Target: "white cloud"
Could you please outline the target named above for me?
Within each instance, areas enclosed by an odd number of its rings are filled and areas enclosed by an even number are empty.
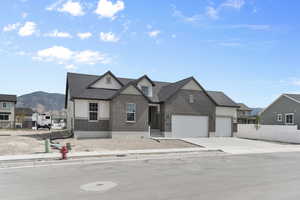
[[[15,30],[21,25],[20,23],[17,23],[13,24],[9,24],[3,27],[3,32],[7,32]]]
[[[29,13],[23,12],[21,15],[21,16],[23,19],[27,18],[28,14]]]
[[[44,36],[48,37],[52,37],[65,38],[72,38],[72,35],[70,33],[64,32],[60,32],[57,30],[53,30],[52,32],[44,34]]]
[[[26,56],[31,54],[28,52],[23,51],[19,51],[15,53],[17,54],[15,55],[22,56]]]
[[[103,54],[97,51],[86,50],[84,51],[78,52],[75,56],[75,61],[79,63],[91,64],[92,65],[97,63],[101,63],[106,64],[106,56]]]
[[[81,39],[83,40],[86,39],[90,38],[92,35],[93,34],[89,32],[86,32],[82,33],[77,33],[77,36]]]
[[[39,50],[33,58],[33,59],[41,61],[54,62],[68,66],[69,69],[75,66],[74,64],[86,64],[93,65],[99,63],[103,64],[107,64],[110,62],[110,58],[105,54],[102,53],[98,51],[87,50],[79,51],[73,51],[68,48],[61,46],[54,46],[46,49],[40,50]]]
[[[206,8],[206,14],[209,18],[214,19],[218,19],[219,18],[218,14],[218,10],[213,7],[209,6]]]
[[[18,34],[19,32],[19,35],[23,37],[30,36],[36,32],[37,31],[36,28],[37,27],[36,23],[29,21],[30,22],[26,22],[25,25],[20,28]]]
[[[183,21],[185,22],[192,23],[200,21],[202,18],[203,20],[203,15],[199,14],[194,15],[192,16],[188,16],[184,15],[181,11],[176,8],[176,6],[172,5],[173,12],[173,16],[176,17],[177,17]]]
[[[145,27],[147,27],[147,29],[152,29],[152,25],[149,24]]]
[[[41,59],[42,60],[50,61],[57,60],[70,60],[74,54],[74,52],[67,48],[60,46],[54,46],[52,47],[47,49],[41,50],[37,52],[37,57]]]
[[[266,31],[271,29],[271,26],[269,25],[265,25],[249,24],[239,24],[237,25],[232,25],[228,27],[231,28],[235,28],[248,29],[256,31]]]
[[[101,16],[101,17],[115,19],[116,17],[115,15],[119,12],[125,9],[125,5],[123,1],[119,0],[114,4],[111,1],[107,0],[99,0],[97,7],[97,10],[96,8],[95,13]]]
[[[111,32],[106,33],[102,32],[101,31],[100,36],[101,40],[107,42],[118,42],[119,40],[120,39]]]
[[[176,6],[172,5],[173,12],[173,16],[176,17],[177,17],[186,22],[193,23],[199,22],[203,22],[204,20],[211,19],[215,20],[220,18],[220,15],[223,10],[227,8],[231,8],[235,10],[240,10],[245,4],[246,3],[245,0],[227,0],[222,3],[218,5],[210,4],[210,6],[207,6],[205,12],[196,14],[191,16],[187,16],[182,13],[181,11],[176,8]]]
[[[172,34],[171,37],[174,39],[177,37],[176,34]]]
[[[66,12],[72,15],[73,16],[83,16],[85,14],[81,5],[79,2],[74,2],[71,0],[69,0],[69,1],[63,4],[62,7],[57,9],[57,11],[62,12]]]
[[[241,46],[241,43],[237,42],[222,42],[217,45],[228,47],[236,47]]]
[[[56,10],[59,5],[65,1],[63,0],[59,0],[50,5],[46,7],[46,10],[51,11]]]
[[[159,30],[154,30],[150,32],[148,32],[148,35],[151,37],[156,37],[162,32]]]
[[[70,70],[75,70],[78,68],[73,64],[69,64],[65,66],[65,69],[72,71]]]
[[[221,7],[230,7],[236,9],[241,9],[245,4],[245,0],[229,0],[225,1],[225,2],[221,4]]]

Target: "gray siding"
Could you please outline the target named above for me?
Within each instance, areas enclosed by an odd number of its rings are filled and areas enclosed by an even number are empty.
[[[74,127],[75,131],[109,131],[109,120],[100,120],[97,122],[90,122],[86,119],[75,119],[75,122]]]
[[[294,113],[294,121],[296,126],[297,124],[299,129],[300,121],[300,104],[284,96],[281,97],[261,114],[260,119],[260,123],[266,125],[285,125],[285,114],[290,113]],[[278,114],[282,114],[283,118],[282,122],[278,122],[276,119],[276,115]]]
[[[215,118],[216,108],[215,104],[211,101],[211,99],[207,97],[204,92],[200,91],[188,90],[181,90],[169,100],[161,106],[162,120],[162,131],[170,132],[172,129],[171,121],[172,115],[178,114],[189,115],[199,115],[208,116],[209,118],[209,131],[214,133],[215,129]],[[194,95],[194,103],[189,103],[189,96],[190,94]]]
[[[110,108],[110,126],[112,131],[148,131],[148,102],[143,96],[139,95],[129,95],[121,94],[113,99],[111,102]],[[135,103],[136,105],[136,122],[132,123],[130,122],[126,122],[126,104],[128,103]]]

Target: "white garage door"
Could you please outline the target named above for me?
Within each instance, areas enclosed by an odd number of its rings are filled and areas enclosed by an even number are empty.
[[[232,135],[232,119],[228,117],[216,117],[216,137],[231,137]]]
[[[172,136],[178,138],[197,137],[208,137],[208,117],[206,116],[195,116],[177,115],[173,115],[172,118]]]

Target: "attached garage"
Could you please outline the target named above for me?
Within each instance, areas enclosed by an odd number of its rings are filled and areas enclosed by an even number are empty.
[[[232,137],[232,118],[230,117],[216,117],[216,132],[215,136],[218,137]]]
[[[208,137],[208,124],[209,124],[208,120],[208,116],[201,116],[181,115],[173,115],[172,118],[172,137],[180,138],[197,137]]]

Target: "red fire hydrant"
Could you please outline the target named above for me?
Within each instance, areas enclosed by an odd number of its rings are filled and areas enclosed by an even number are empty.
[[[61,155],[62,155],[61,159],[64,160],[68,159],[67,158],[67,156],[68,150],[66,146],[63,146],[60,151]]]

